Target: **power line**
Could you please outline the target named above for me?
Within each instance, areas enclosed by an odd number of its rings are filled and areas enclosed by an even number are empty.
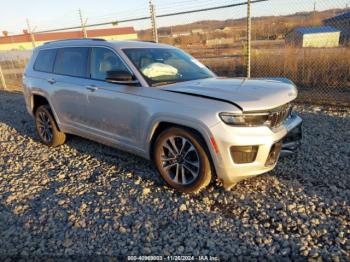
[[[241,2],[239,3],[231,4],[205,8],[186,11],[177,12],[171,13],[166,14],[156,15],[156,18],[170,17],[173,16],[202,12],[216,10],[223,9],[240,6],[246,5],[249,3],[245,2]],[[151,18],[150,16],[143,16],[143,17],[112,21],[100,23],[85,25],[86,28],[91,27],[103,26],[113,24],[132,22],[138,21],[147,20]],[[62,31],[66,30],[81,29],[81,26],[71,26],[73,27],[68,27],[49,30],[47,30],[36,32],[39,33],[44,33]],[[256,3],[270,1],[268,0],[252,0],[250,4]]]
[[[180,6],[182,10],[185,9],[194,8],[199,9],[209,5],[212,4],[212,0],[208,0],[196,2],[194,4],[193,0],[183,0],[185,1],[180,1],[172,3],[169,5],[157,5],[156,8],[157,13],[167,13],[174,12],[174,9],[178,9]],[[89,16],[89,20],[96,19],[101,20],[114,19],[111,17],[118,17],[120,18],[119,22],[122,20],[130,18],[130,16],[124,16],[127,11],[123,10],[125,11],[120,11],[115,13],[111,13],[97,16]],[[137,14],[141,17],[145,16],[145,8],[141,9],[133,9],[133,16],[134,18]],[[223,2],[232,3],[232,0],[227,0],[225,1],[221,1],[221,5]],[[187,3],[187,4],[191,3],[191,5],[183,5]]]
[[[131,11],[129,10],[125,10],[116,12],[112,13],[109,13],[101,15],[102,14],[89,16],[89,20],[90,18],[93,19],[111,19],[113,18],[122,16],[129,13]],[[148,13],[146,8],[141,8],[139,9],[134,9],[133,8],[132,13],[134,16],[137,15],[142,16]]]
[[[132,19],[118,20],[107,22],[91,24],[85,26],[86,28],[91,27],[106,26],[104,25],[116,24],[121,23],[138,21],[150,19],[150,16],[146,16],[144,17],[136,18]],[[79,29],[82,27],[80,26],[73,26],[71,27],[61,28],[49,30],[47,30],[36,32],[39,33],[44,33],[61,31],[77,29]]]
[[[241,6],[249,4],[246,2],[240,2],[242,3],[231,4],[214,7],[205,8],[201,9],[186,11],[171,13],[172,14],[157,15],[157,18],[173,16],[178,15],[188,14],[192,13],[209,11],[223,9],[227,8]],[[256,3],[268,1],[270,0],[253,0],[255,1],[251,1],[251,3]]]
[[[165,11],[174,10],[174,7],[183,9],[187,7],[190,8],[200,8],[204,6],[207,6],[213,3],[213,1],[212,0],[208,0],[204,1],[193,2],[193,0],[186,0],[188,1],[183,1],[172,3],[170,4],[172,5],[157,5],[157,10],[160,11]],[[232,4],[232,0],[227,0],[226,2],[222,1],[220,1],[222,6],[223,5]]]

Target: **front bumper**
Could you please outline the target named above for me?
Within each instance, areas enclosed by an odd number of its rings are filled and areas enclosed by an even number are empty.
[[[241,180],[267,172],[273,169],[277,164],[280,153],[284,155],[288,152],[295,150],[300,143],[301,137],[301,131],[302,119],[296,115],[291,115],[278,129],[272,130],[267,127],[235,127],[220,123],[210,129],[218,148],[218,152],[213,159],[218,177],[223,181],[225,189],[228,190]],[[252,146],[258,146],[258,150],[253,162],[237,164],[234,160],[231,151],[232,147],[240,147]]]

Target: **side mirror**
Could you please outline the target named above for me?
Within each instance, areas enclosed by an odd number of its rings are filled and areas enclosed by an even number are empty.
[[[136,77],[129,72],[125,71],[107,71],[105,80],[110,83],[120,84],[129,85],[134,85],[139,84],[139,81],[134,78]]]

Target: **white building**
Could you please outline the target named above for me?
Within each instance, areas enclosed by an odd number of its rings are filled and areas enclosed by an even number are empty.
[[[320,47],[318,48],[327,47],[335,47],[339,46],[340,35],[341,31],[333,27],[329,26],[322,26],[320,27],[303,27],[297,28],[287,34],[285,40],[287,45],[290,45],[298,47]]]

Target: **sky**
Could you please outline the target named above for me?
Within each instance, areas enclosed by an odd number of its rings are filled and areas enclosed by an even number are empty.
[[[147,16],[149,11],[148,0],[58,0],[8,0],[1,3],[0,22],[0,31],[8,31],[10,35],[21,33],[26,27],[26,19],[28,18],[32,27],[37,31],[73,26],[78,26],[80,23],[78,12],[80,8],[82,13],[88,24],[95,23],[112,21],[138,17]],[[253,16],[278,15],[284,15],[304,11],[310,11],[314,9],[314,3],[316,3],[316,10],[323,10],[333,8],[345,8],[347,4],[350,7],[350,0],[269,0],[265,2],[253,4],[252,11]],[[246,16],[246,7],[242,6],[221,10],[182,15],[178,16],[158,19],[158,27],[188,23],[204,19],[221,20],[232,18],[240,18]],[[156,13],[160,14],[211,7],[221,5],[244,2],[246,0],[153,0],[156,7]],[[120,27],[127,26],[133,26],[137,29],[142,29],[151,27],[149,20],[140,22],[126,23],[119,24]]]

